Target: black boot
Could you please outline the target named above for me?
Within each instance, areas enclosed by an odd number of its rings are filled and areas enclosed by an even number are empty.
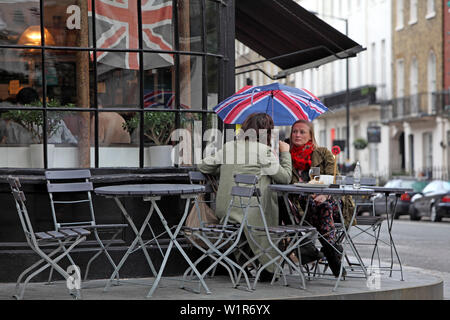
[[[338,244],[334,244],[334,246],[331,246],[327,241],[321,240],[322,246],[322,250],[327,260],[329,266],[334,276],[337,277],[339,276],[341,265],[341,258],[343,250],[342,246]],[[343,269],[343,271],[342,275],[345,276],[346,274],[345,269]],[[335,250],[338,249],[339,253]]]

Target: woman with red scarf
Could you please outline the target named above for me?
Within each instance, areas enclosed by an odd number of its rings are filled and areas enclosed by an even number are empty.
[[[335,221],[339,220],[339,211],[336,201],[342,201],[343,215],[347,226],[355,205],[350,197],[345,197],[336,200],[329,196],[317,194],[309,199],[309,204],[308,213],[305,220],[317,229],[320,235],[319,240],[322,246],[322,252],[326,257],[330,268],[335,276],[339,276],[342,248],[336,241]],[[318,146],[315,138],[313,124],[305,120],[299,120],[292,125],[290,139],[290,151],[293,164],[293,173],[291,183],[303,182],[307,183],[310,179],[308,170],[312,167],[320,167],[320,174],[329,175],[334,175],[334,156],[327,148]],[[302,216],[306,206],[307,198],[302,196],[290,199],[295,213]]]

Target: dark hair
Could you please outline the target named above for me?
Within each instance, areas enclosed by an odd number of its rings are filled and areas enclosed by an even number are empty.
[[[257,137],[257,141],[264,143],[270,146],[271,135],[271,131],[274,127],[274,122],[270,115],[266,113],[254,113],[249,115],[242,125],[241,129],[244,133],[248,130],[255,130]],[[259,130],[267,130],[267,141],[260,141]]]
[[[16,97],[17,102],[24,105],[25,104],[29,104],[35,101],[39,100],[39,96],[36,90],[30,87],[24,87],[26,88],[22,88],[18,93]]]

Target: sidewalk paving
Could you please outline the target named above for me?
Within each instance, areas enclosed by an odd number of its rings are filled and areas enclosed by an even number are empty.
[[[113,284],[108,291],[104,292],[105,280],[94,280],[83,282],[82,300],[169,300],[173,301],[194,300],[238,300],[242,301],[249,300],[296,300],[337,299],[341,300],[354,299],[388,299],[429,299],[438,300],[443,299],[443,279],[417,269],[404,268],[404,281],[401,281],[399,272],[394,272],[393,276],[389,278],[389,273],[385,271],[381,275],[378,289],[372,287],[365,278],[348,277],[340,283],[336,292],[332,292],[336,280],[330,277],[322,278],[316,278],[306,281],[306,289],[301,289],[299,279],[291,275],[288,280],[289,286],[283,286],[282,281],[278,281],[273,285],[266,283],[258,283],[254,292],[247,292],[244,285],[238,289],[232,288],[228,276],[218,276],[205,280],[212,293],[207,295],[202,287],[200,294],[179,288],[180,282],[178,277],[163,278],[160,285],[151,298],[147,298],[153,278],[131,279],[124,279],[119,286]],[[58,281],[49,285],[42,283],[29,283],[25,292],[24,300],[69,300],[73,299],[68,293],[65,281]],[[0,287],[0,300],[12,300],[15,287],[15,283],[2,283]],[[198,284],[188,284],[186,286],[198,288]]]

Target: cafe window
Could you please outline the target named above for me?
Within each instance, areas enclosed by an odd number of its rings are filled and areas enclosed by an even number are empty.
[[[154,164],[149,148],[161,145],[176,145],[178,141],[171,141],[170,134],[177,129],[186,129],[190,141],[194,141],[194,129],[201,135],[208,129],[217,128],[219,120],[211,109],[218,103],[222,86],[219,80],[224,68],[223,41],[221,21],[226,21],[224,6],[217,0],[157,0],[126,1],[86,0],[33,1],[20,1],[20,6],[12,2],[0,3],[0,134],[0,167],[60,168],[73,167],[145,167],[166,165]],[[39,150],[32,156],[31,148]],[[175,165],[169,158],[167,166]],[[179,165],[194,163],[186,160]]]

